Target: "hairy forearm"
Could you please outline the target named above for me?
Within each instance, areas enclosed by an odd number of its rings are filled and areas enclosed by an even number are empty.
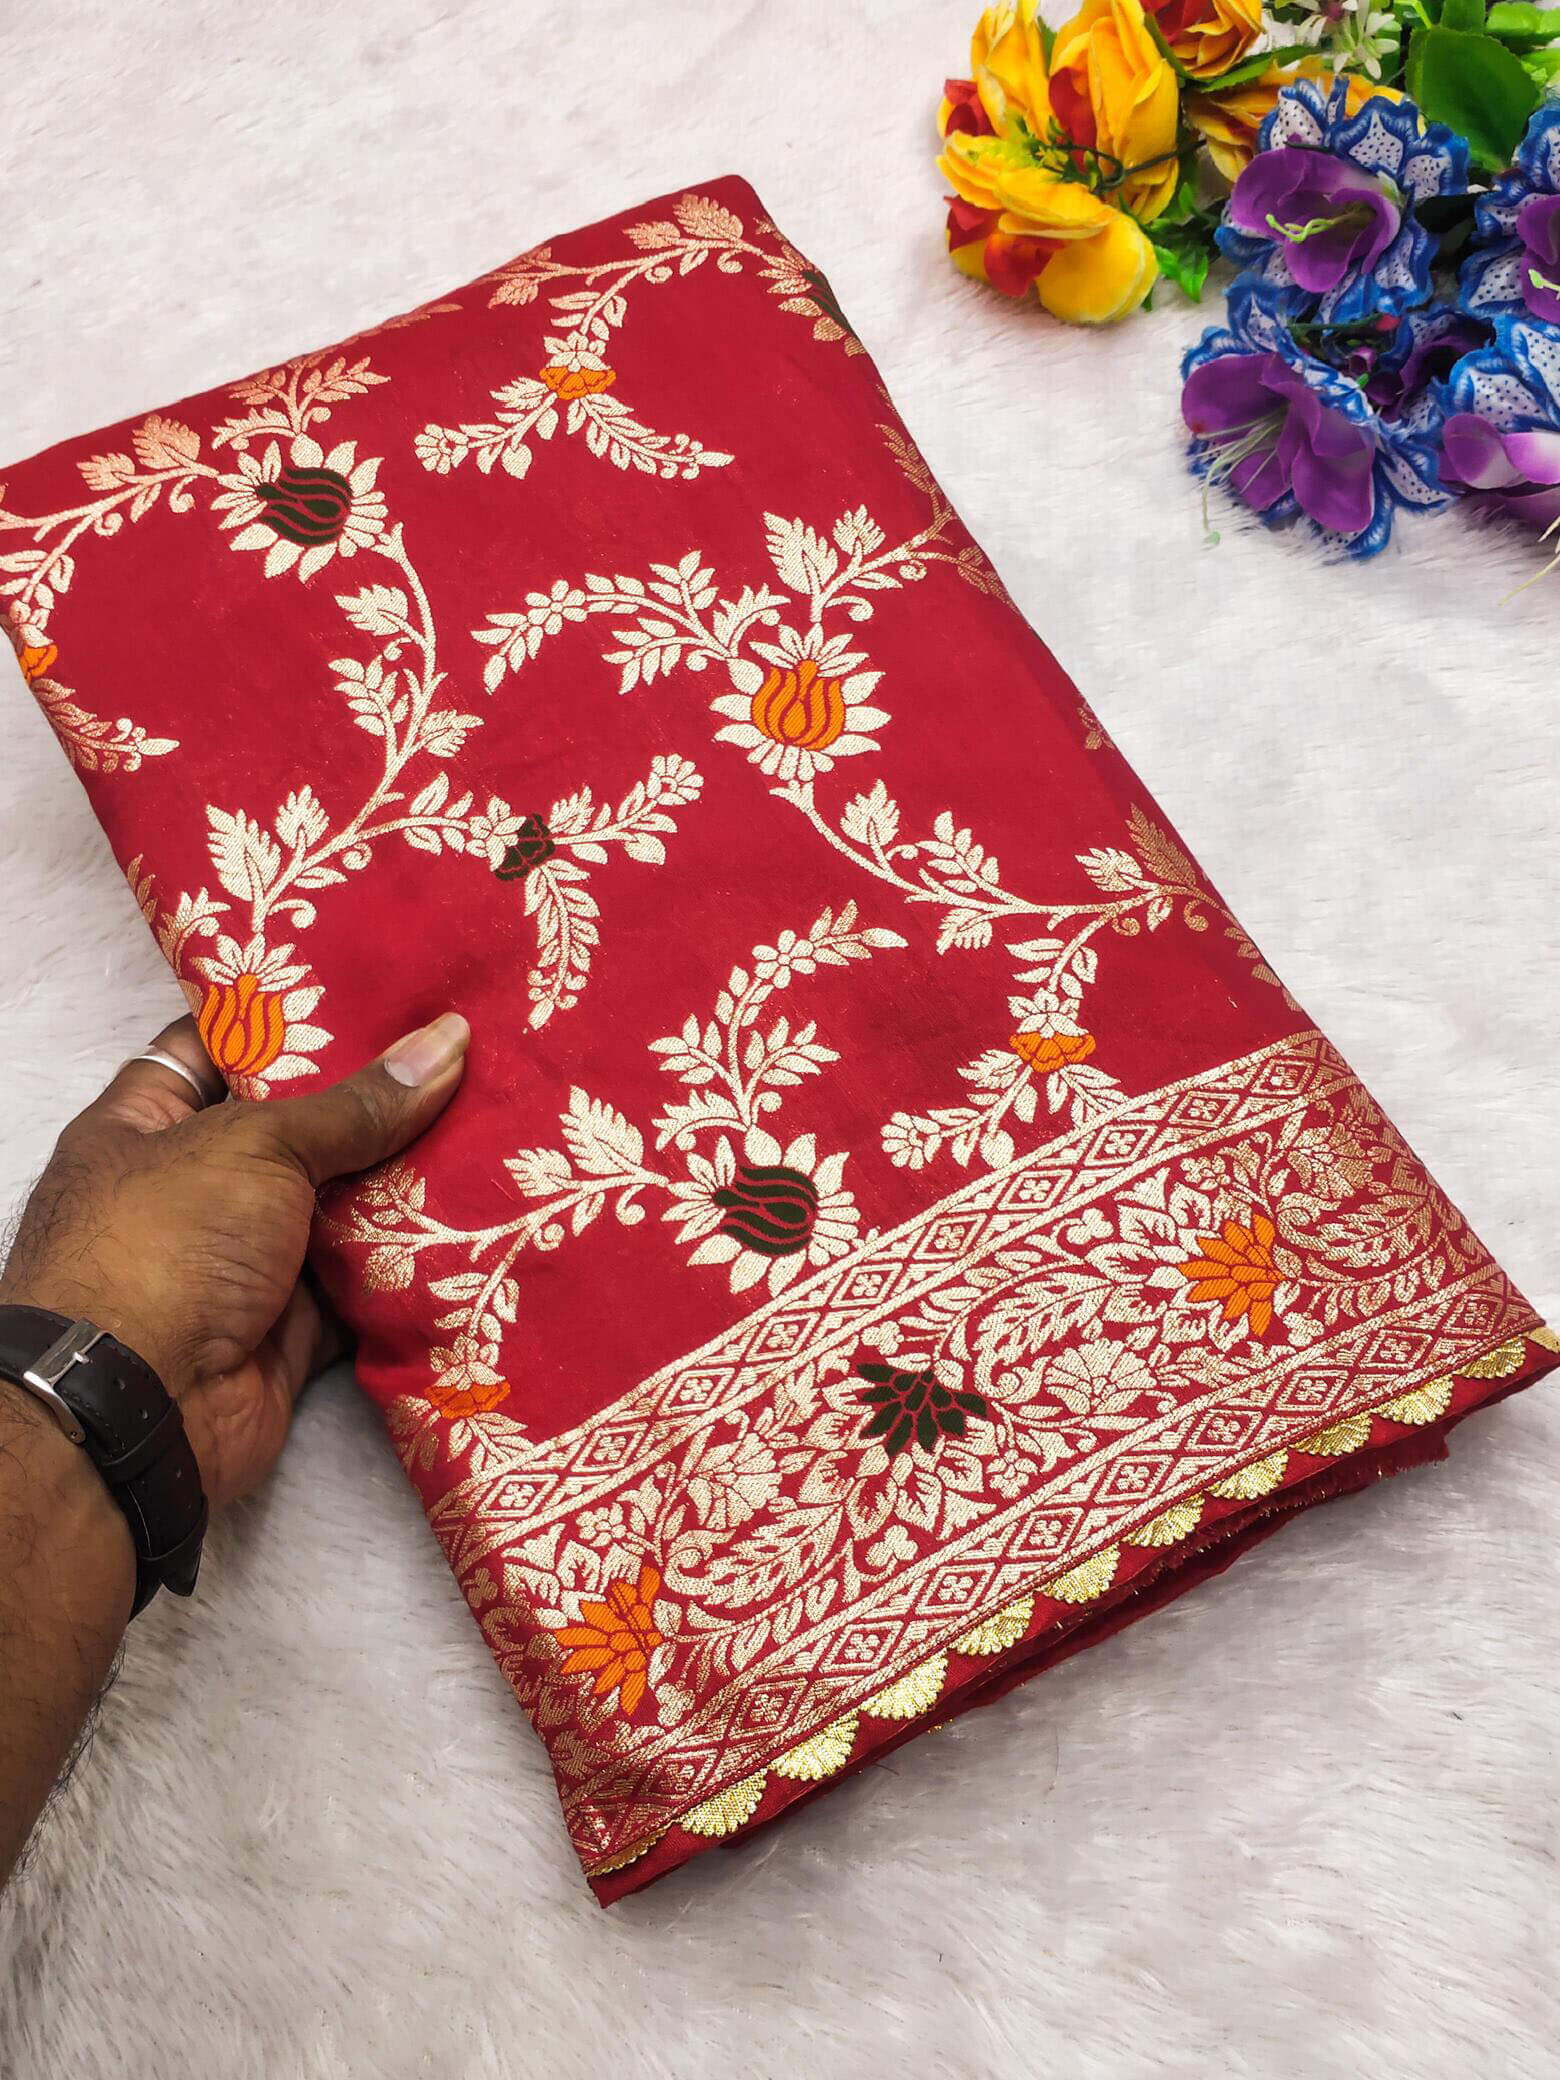
[[[385,1162],[432,1122],[459,1086],[470,1032],[464,1018],[447,1012],[337,1084],[271,1103],[225,1102],[193,1018],[165,1028],[150,1051],[123,1064],[102,1096],[66,1127],[27,1205],[0,1281],[0,1300],[104,1331],[158,1378],[179,1412],[170,1429],[144,1377],[96,1382],[157,1451],[148,1462],[107,1422],[124,1492],[146,1496],[148,1471],[161,1470],[183,1509],[135,1505],[144,1585],[190,1592],[203,1511],[251,1490],[275,1462],[303,1384],[340,1346],[337,1328],[301,1274],[320,1184]],[[110,1671],[136,1594],[136,1549],[129,1525],[90,1449],[71,1444],[41,1402],[0,1374],[0,1882],[15,1863]]]
[[[127,1525],[88,1456],[67,1440],[46,1410],[9,1382],[0,1381],[0,1883],[12,1868],[112,1666],[128,1617],[135,1584],[133,1548]]]

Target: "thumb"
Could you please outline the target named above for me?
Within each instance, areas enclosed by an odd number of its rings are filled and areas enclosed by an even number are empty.
[[[449,1012],[401,1038],[378,1060],[322,1091],[257,1107],[260,1124],[276,1144],[299,1165],[316,1188],[336,1177],[361,1171],[395,1154],[431,1124],[458,1088],[471,1031],[461,1014]]]

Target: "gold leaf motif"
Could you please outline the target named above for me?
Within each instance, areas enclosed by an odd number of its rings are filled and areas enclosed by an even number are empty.
[[[1541,1348],[1552,1353],[1560,1353],[1560,1331],[1546,1324],[1529,1332],[1530,1340]]]
[[[1446,1411],[1452,1399],[1455,1384],[1450,1377],[1442,1377],[1427,1382],[1420,1387],[1383,1405],[1375,1412],[1397,1423],[1418,1426],[1438,1420]]]
[[[880,1692],[861,1707],[862,1711],[875,1717],[896,1720],[907,1720],[928,1711],[940,1695],[947,1668],[947,1653],[941,1652]]]
[[[1501,1344],[1478,1358],[1462,1365],[1459,1369],[1465,1376],[1476,1379],[1497,1379],[1509,1376],[1521,1368],[1526,1356],[1526,1339],[1519,1336]]]
[[[970,1656],[987,1656],[1005,1651],[1018,1643],[1027,1631],[1034,1611],[1034,1597],[1030,1595],[1019,1599],[978,1624],[953,1644],[953,1651]]]
[[[1147,1524],[1129,1535],[1129,1542],[1137,1546],[1157,1548],[1174,1545],[1189,1536],[1201,1520],[1204,1504],[1201,1496],[1195,1496],[1173,1506]]]
[[[767,1771],[760,1770],[729,1787],[682,1815],[679,1823],[686,1832],[704,1837],[720,1837],[734,1832],[750,1819],[761,1801],[767,1782]]]
[[[1281,1450],[1209,1485],[1208,1494],[1222,1500],[1252,1500],[1267,1495],[1280,1485],[1287,1469],[1289,1455],[1286,1450]]]
[[[662,1834],[657,1833],[638,1845],[591,1866],[588,1875],[593,1878],[602,1877],[626,1868],[646,1855],[662,1838]]]
[[[770,1766],[775,1773],[789,1780],[818,1781],[839,1771],[850,1760],[859,1721],[857,1712],[849,1712],[777,1758]]]
[[[1044,1585],[1043,1593],[1052,1599],[1074,1604],[1090,1601],[1104,1593],[1114,1580],[1120,1557],[1120,1546],[1111,1546],[1062,1576]]]
[[[1363,1412],[1342,1420],[1299,1442],[1295,1448],[1312,1456],[1325,1457],[1343,1456],[1360,1448],[1368,1441],[1371,1431],[1371,1414]]]

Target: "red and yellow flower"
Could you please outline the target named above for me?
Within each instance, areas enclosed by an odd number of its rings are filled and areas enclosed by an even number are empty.
[[[1051,105],[1071,143],[1092,155],[1098,177],[1113,184],[1123,208],[1145,224],[1166,210],[1180,183],[1178,148],[1179,92],[1176,75],[1151,31],[1140,0],[1087,0],[1076,16],[1058,32],[1051,53]]]
[[[616,1691],[621,1709],[629,1715],[636,1711],[647,1693],[650,1658],[665,1639],[655,1622],[654,1605],[662,1583],[658,1570],[645,1561],[636,1578],[621,1578],[609,1583],[603,1600],[583,1600],[579,1620],[556,1630],[557,1643],[569,1650],[562,1665],[564,1673],[593,1673],[595,1696],[606,1697]]]
[[[1107,323],[1125,316],[1144,300],[1158,272],[1154,251],[1135,216],[1155,216],[1168,204],[1178,177],[1175,149],[1178,104],[1175,77],[1146,27],[1139,0],[1092,0],[1055,40],[1049,56],[1034,0],[1009,0],[983,14],[972,39],[971,82],[949,81],[938,120],[945,147],[937,164],[952,188],[947,228],[950,253],[961,270],[1015,298],[1033,291],[1048,312],[1074,323]]]
[[[1261,0],[1144,0],[1144,5],[1178,64],[1188,76],[1200,80],[1217,78],[1239,63],[1257,40],[1262,28]]]
[[[1085,0],[1073,17],[1053,32],[1038,14],[1039,0],[1002,0],[982,14],[971,41],[971,78],[947,80],[937,122],[944,146],[938,164],[950,187],[946,237],[959,269],[1016,299],[1032,292],[1046,310],[1072,323],[1116,322],[1145,302],[1162,262],[1190,285],[1200,278],[1195,249],[1212,243],[1211,212],[1194,205],[1199,151],[1232,184],[1254,155],[1258,133],[1284,87],[1306,77],[1329,89],[1334,78],[1317,56],[1283,67],[1252,57],[1264,32],[1261,0]],[[1382,90],[1362,74],[1348,74],[1348,113]]]
[[[1290,67],[1269,66],[1257,77],[1221,91],[1215,87],[1188,93],[1183,107],[1187,119],[1200,136],[1218,173],[1232,185],[1255,155],[1260,127],[1274,108],[1280,91],[1302,77],[1314,79],[1325,94],[1335,85],[1334,75],[1312,59]],[[1372,97],[1400,100],[1402,94],[1371,81],[1364,74],[1342,74],[1346,84],[1346,110],[1351,117]]]
[[[1068,322],[1103,325],[1129,315],[1145,298],[1159,271],[1153,248],[1137,223],[1080,184],[1058,180],[1020,158],[1015,161],[1001,141],[953,137],[938,164],[956,192],[948,218],[949,250],[959,269],[1015,298],[1032,290],[1045,310]]]

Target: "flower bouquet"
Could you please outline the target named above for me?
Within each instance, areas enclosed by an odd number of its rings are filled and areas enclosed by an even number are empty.
[[[1543,98],[1560,73],[1560,11],[1479,0],[1404,0],[1389,9],[1336,0],[1321,8],[1291,0],[1267,16],[1250,0],[1092,0],[1062,29],[1048,29],[1028,0],[984,14],[973,37],[971,79],[947,82],[939,123],[950,196],[947,240],[956,265],[1013,297],[1032,293],[1053,315],[1088,324],[1120,319],[1145,302],[1161,273],[1197,298],[1215,254],[1234,264],[1225,325],[1209,330],[1185,359],[1183,401],[1194,469],[1273,523],[1303,519],[1337,552],[1366,557],[1384,547],[1399,508],[1432,511],[1463,497],[1527,523],[1546,541],[1560,532],[1560,104]]]
[[[1534,113],[1509,168],[1485,189],[1470,191],[1470,142],[1422,116],[1411,101],[1373,98],[1351,116],[1337,87],[1326,97],[1306,82],[1285,89],[1262,131],[1256,156],[1236,181],[1217,240],[1242,270],[1227,292],[1228,325],[1208,331],[1184,361],[1183,415],[1193,434],[1192,467],[1228,488],[1270,524],[1302,518],[1337,552],[1366,557],[1386,545],[1397,509],[1434,510],[1462,497],[1529,524],[1547,541],[1560,525],[1560,104]]]

